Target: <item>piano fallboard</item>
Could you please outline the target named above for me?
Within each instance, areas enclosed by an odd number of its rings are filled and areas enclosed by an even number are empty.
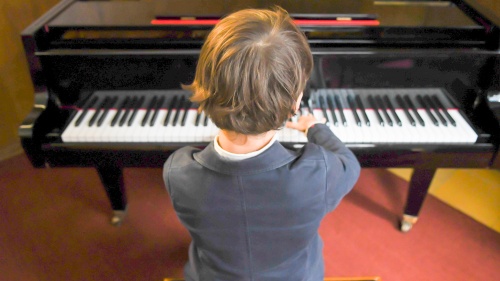
[[[366,168],[388,168],[392,167],[409,168],[424,168],[428,169],[445,168],[487,168],[490,160],[495,151],[495,147],[490,144],[478,144],[472,145],[456,144],[443,146],[435,145],[368,145],[346,144],[355,153],[362,166]],[[169,155],[177,149],[184,146],[205,147],[208,143],[173,143],[165,144],[137,143],[114,143],[102,144],[74,143],[70,144],[60,143],[48,143],[41,146],[48,165],[54,167],[92,167],[107,164],[119,165],[121,167],[162,167]],[[282,142],[283,145],[292,149],[298,149],[294,143]]]

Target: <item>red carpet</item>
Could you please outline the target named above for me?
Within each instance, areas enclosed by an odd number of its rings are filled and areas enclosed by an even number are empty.
[[[165,277],[181,277],[190,238],[175,217],[162,182],[160,169],[125,169],[125,179],[129,200],[128,215],[122,226],[114,227],[109,224],[111,210],[98,176],[93,169],[34,169],[23,155],[0,163],[0,280],[51,280],[161,280]],[[489,229],[430,196],[426,199],[419,221],[409,233],[398,232],[398,222],[406,196],[407,183],[382,169],[364,169],[357,185],[335,212],[327,216],[320,229],[325,245],[326,276],[380,276],[383,281],[441,280],[496,280],[500,271],[500,234]]]

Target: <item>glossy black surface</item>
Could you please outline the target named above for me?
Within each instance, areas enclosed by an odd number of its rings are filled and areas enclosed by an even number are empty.
[[[379,4],[371,0],[346,1],[342,0],[315,1],[275,0],[262,1],[258,0],[221,1],[199,0],[190,0],[188,6],[184,0],[159,0],[155,1],[125,1],[121,2],[105,1],[88,1],[77,2],[67,8],[65,12],[49,22],[49,27],[96,27],[100,28],[115,27],[150,27],[150,20],[161,17],[183,17],[220,18],[234,11],[247,8],[267,8],[277,5],[283,7],[293,16],[303,18],[323,18],[333,16],[347,16],[364,18],[373,16],[380,21],[382,26],[427,27],[444,27],[479,28],[480,26],[469,18],[456,6],[446,2],[423,5],[419,3],[409,3],[405,5],[392,4],[388,2]],[[443,21],[443,15],[447,16],[447,20]]]
[[[490,125],[498,122],[485,111],[484,92],[499,89],[498,55],[487,48],[463,48],[462,41],[475,42],[478,38],[466,36],[469,31],[479,31],[480,37],[486,34],[485,28],[474,21],[454,5],[375,5],[372,1],[338,2],[343,5],[326,5],[324,1],[309,3],[297,1],[283,1],[279,3],[293,14],[309,17],[341,14],[364,15],[376,15],[381,27],[393,31],[391,37],[380,38],[369,28],[336,28],[332,31],[319,30],[307,31],[317,65],[310,83],[310,88],[343,88],[440,87],[445,88],[485,141],[494,145],[491,139],[496,136],[495,127]],[[77,40],[64,38],[65,32],[83,29],[104,30],[120,26],[148,30],[153,30],[149,20],[159,16],[186,15],[221,15],[244,6],[267,7],[270,1],[232,1],[219,6],[203,1],[198,1],[189,7],[176,2],[163,0],[152,3],[139,1],[111,2],[64,1],[43,19],[47,22],[35,24],[23,32],[35,85],[50,89],[45,102],[47,110],[43,113],[37,108],[34,113],[43,116],[60,116],[37,126],[37,143],[56,139],[71,113],[69,109],[96,90],[175,89],[192,81],[201,40],[191,40],[189,44],[171,42],[170,38],[161,37],[144,39],[136,33],[128,34],[124,40],[98,35],[91,38],[83,37]],[[390,48],[407,41],[415,43],[420,40],[425,47]],[[355,38],[363,38],[362,44],[346,47],[337,43]],[[429,28],[438,28],[441,38],[429,37]],[[458,30],[462,39],[453,43],[446,41]],[[26,125],[21,135],[29,135]],[[441,16],[444,12],[448,15],[445,20]],[[161,49],[162,43],[168,48]]]
[[[420,3],[415,2],[402,5],[389,2],[367,0],[359,1],[345,1],[341,0],[327,1],[209,1],[202,0],[190,1],[187,6],[184,1],[172,0],[159,0],[154,2],[138,1],[77,1],[68,5],[64,11],[48,21],[45,27],[51,37],[50,48],[71,48],[80,47],[100,49],[104,46],[108,48],[135,48],[139,49],[170,48],[199,49],[207,33],[213,27],[204,25],[184,26],[154,25],[150,21],[160,18],[194,17],[199,18],[220,18],[229,13],[244,8],[266,8],[277,4],[288,10],[297,19],[316,19],[344,17],[363,19],[376,19],[380,24],[376,26],[322,26],[306,25],[301,27],[309,38],[311,45],[347,46],[351,47],[373,45],[380,47],[395,46],[423,46],[446,47],[454,46],[488,48],[496,42],[487,42],[491,32],[495,32],[474,21],[455,5],[448,2]]]

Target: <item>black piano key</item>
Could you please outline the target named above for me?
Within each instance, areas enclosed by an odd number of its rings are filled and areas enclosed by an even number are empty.
[[[185,98],[184,96],[181,96],[180,100],[177,107],[176,108],[176,112],[174,116],[174,118],[172,124],[174,126],[176,126],[179,119],[180,113],[182,108],[184,104]]]
[[[299,111],[301,112],[301,116],[303,115],[307,115],[305,114],[309,115],[308,111],[307,106],[304,105],[303,107],[300,107]]]
[[[397,114],[394,107],[388,97],[388,96],[385,95],[383,99],[384,100],[387,107],[388,108],[390,109],[391,113],[392,113],[397,125],[400,126],[402,126],[402,123]]]
[[[128,104],[130,97],[129,96],[125,96],[127,97],[123,100],[111,122],[111,126],[115,126],[118,121],[122,111],[123,111]]]
[[[308,102],[307,100],[307,102],[302,99],[301,102],[299,110],[300,115],[306,115],[305,113],[307,110],[307,114],[312,114],[312,110],[309,105]]]
[[[335,109],[337,107],[333,104],[335,103],[332,97],[333,96],[328,95],[327,98],[328,108],[329,106],[332,115],[333,121],[334,126],[338,126],[338,120],[336,116]]]
[[[448,125],[446,120],[442,115],[439,110],[438,106],[434,103],[430,97],[426,95],[423,99],[428,104],[440,121],[442,125],[446,126]]]
[[[130,126],[132,125],[136,115],[137,115],[138,110],[141,108],[143,103],[144,103],[145,99],[145,97],[143,96],[141,96],[134,106],[134,108],[132,112],[131,116],[127,123],[128,126]]]
[[[199,126],[199,123],[201,118],[202,112],[198,110],[195,122],[195,126]]]
[[[456,126],[456,122],[455,121],[448,112],[447,110],[440,101],[438,97],[434,95],[432,98],[435,104],[440,108],[441,108],[445,115],[452,125],[452,126]]]
[[[161,96],[158,100],[156,104],[154,112],[150,122],[150,126],[154,126],[155,123],[159,112],[163,105],[165,98],[165,96]]]
[[[145,126],[146,125],[148,121],[152,111],[153,111],[157,101],[157,96],[155,95],[150,102],[147,108],[146,114],[144,116],[141,122],[141,126]]]
[[[314,108],[312,105],[312,100],[310,97],[307,101],[307,108],[309,112],[309,114],[314,115],[313,107]]]
[[[383,114],[386,120],[387,120],[387,124],[390,126],[393,126],[393,122],[387,111],[388,108],[385,105],[384,107],[384,103],[381,97],[379,96],[375,96],[375,102],[378,107]]]
[[[326,125],[329,125],[330,123],[330,121],[327,112],[327,107],[323,96],[320,95],[319,97],[319,101],[320,107],[326,120]]]
[[[189,99],[186,99],[184,107],[184,113],[181,120],[181,126],[185,126],[185,125],[189,111],[190,107],[191,107],[192,103]]]
[[[105,119],[109,111],[115,104],[118,99],[118,97],[117,96],[113,96],[115,97],[111,98],[107,105],[106,105],[103,113],[99,118],[98,123],[97,121],[97,126],[100,127]]]
[[[401,108],[403,109],[407,118],[412,126],[416,126],[416,122],[415,121],[409,112],[407,105],[405,103],[401,97],[402,96],[397,95],[396,98],[396,100]]]
[[[306,106],[304,100],[301,100],[300,109],[299,107],[299,112],[301,116],[304,115],[305,115],[304,112],[307,107]]]
[[[176,106],[177,102],[177,96],[174,96],[170,102],[168,109],[168,111],[164,121],[164,126],[167,126],[170,121],[171,114],[173,110]]]
[[[78,118],[75,123],[76,128],[78,126],[79,126],[88,112],[88,109],[92,107],[96,103],[98,99],[97,96],[94,96],[87,105],[83,108],[83,112],[82,113]]]
[[[208,126],[208,121],[209,119],[207,115],[205,115],[203,127],[204,125],[205,127]]]
[[[96,107],[96,110],[94,114],[90,120],[89,121],[88,125],[89,127],[93,126],[93,125],[96,121],[97,120],[99,115],[101,111],[109,101],[110,98],[109,97],[105,97],[105,98],[101,103],[97,109]]]
[[[127,120],[127,118],[130,113],[131,109],[134,108],[136,103],[137,103],[138,99],[136,96],[133,96],[131,100],[125,105],[125,111],[119,122],[119,126],[121,127]]]
[[[417,110],[416,106],[413,103],[409,97],[409,96],[405,95],[404,98],[410,110],[411,109],[413,111],[419,122],[421,126],[425,126],[425,122],[424,121],[421,117]]]
[[[371,106],[376,114],[378,120],[380,125],[383,126],[385,124],[383,119],[379,112],[379,108],[376,103],[371,94],[367,97],[369,105]]]
[[[370,126],[370,121],[366,113],[366,111],[361,99],[359,95],[356,95],[355,98],[355,100],[357,104],[358,108],[360,108],[360,109],[363,114],[363,118],[364,116],[366,126]]]
[[[347,127],[347,122],[344,114],[342,105],[338,96],[339,95],[334,95],[334,99],[338,110],[340,114],[341,119],[343,126]]]
[[[435,126],[439,126],[439,124],[437,120],[434,116],[431,111],[430,106],[420,95],[417,95],[416,97],[418,102],[423,106],[427,114],[431,120],[432,122]]]
[[[355,104],[354,99],[351,95],[348,95],[347,97],[348,103],[350,107],[356,122],[357,126],[361,126],[361,121],[357,113],[357,108]]]

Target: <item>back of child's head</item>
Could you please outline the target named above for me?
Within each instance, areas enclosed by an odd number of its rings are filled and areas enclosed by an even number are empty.
[[[185,87],[193,91],[192,101],[198,103],[200,107],[219,128],[245,134],[254,135],[280,128],[293,112],[297,99],[305,87],[313,66],[312,56],[306,37],[295,25],[286,11],[278,7],[273,10],[260,10],[252,9],[242,10],[229,15],[220,21],[209,34],[201,50],[193,84]]]

